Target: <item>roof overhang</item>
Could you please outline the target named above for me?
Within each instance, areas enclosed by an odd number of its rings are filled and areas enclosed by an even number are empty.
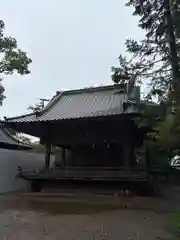
[[[129,133],[130,134],[138,135],[142,137],[146,129],[138,129],[138,127],[133,125],[133,118],[138,116],[135,114],[126,114],[128,115],[120,114],[122,115],[117,115],[101,117],[82,118],[78,119],[72,119],[57,121],[31,122],[32,123],[22,122],[4,122],[4,126],[9,127],[16,130],[33,136],[38,137],[45,142],[48,140],[54,145],[68,146],[72,146],[74,143],[79,144],[91,144],[95,142],[102,142],[105,140],[113,142],[123,141]],[[133,128],[133,134],[131,128]]]
[[[28,150],[32,149],[32,146],[31,146],[27,144],[25,144],[17,139],[9,132],[8,131],[1,123],[0,128],[0,148],[6,149],[19,150]]]

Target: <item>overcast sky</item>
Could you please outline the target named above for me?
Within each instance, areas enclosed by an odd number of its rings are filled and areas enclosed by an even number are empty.
[[[117,58],[119,54],[124,52],[124,42],[127,37],[138,39],[142,39],[142,33],[137,26],[137,19],[132,16],[132,9],[124,6],[126,0],[37,0],[26,1],[22,0],[6,0],[1,3],[0,13],[1,19],[6,23],[6,34],[16,38],[18,41],[19,47],[26,51],[33,61],[30,66],[31,74],[27,76],[10,76],[5,78],[3,82],[6,90],[5,94],[7,98],[4,102],[1,108],[1,117],[5,116],[9,117],[27,113],[28,106],[37,102],[39,98],[45,97],[49,98],[58,90],[80,88],[100,84],[111,84],[110,71],[111,65],[117,65]]]

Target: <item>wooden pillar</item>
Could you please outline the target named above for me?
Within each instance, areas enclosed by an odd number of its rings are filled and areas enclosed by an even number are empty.
[[[65,148],[60,149],[63,150],[61,152],[62,156],[61,154],[62,162],[62,166],[65,167],[66,165],[66,152]]]
[[[130,145],[128,140],[124,140],[123,149],[123,166],[125,169],[125,170],[129,171],[130,169],[130,152],[131,148],[130,150]]]
[[[51,145],[48,141],[48,143],[45,143],[45,169],[49,169],[50,163],[50,159],[51,149]]]

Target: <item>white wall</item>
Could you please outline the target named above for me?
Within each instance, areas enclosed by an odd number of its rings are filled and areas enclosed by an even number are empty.
[[[19,165],[20,166],[25,169],[30,170],[42,168],[44,166],[45,158],[44,154],[33,153],[24,151],[16,151],[12,150],[0,149],[0,193],[4,193],[6,192],[20,190],[20,189],[24,190],[28,190],[29,188],[29,182],[19,178],[17,178],[18,170],[17,170]],[[52,160],[50,161],[53,161],[53,157]]]

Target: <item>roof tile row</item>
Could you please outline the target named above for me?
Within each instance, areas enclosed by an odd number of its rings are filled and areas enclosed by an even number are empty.
[[[8,122],[25,122],[44,121],[48,121],[70,119],[74,119],[81,118],[102,116],[115,115],[123,114],[123,102],[127,100],[127,95],[123,92],[118,90],[122,90],[122,86],[105,86],[107,87],[93,88],[86,89],[80,90],[68,91],[62,92],[55,96],[49,104],[38,115],[34,114],[30,114],[18,117],[12,118],[7,119]]]

